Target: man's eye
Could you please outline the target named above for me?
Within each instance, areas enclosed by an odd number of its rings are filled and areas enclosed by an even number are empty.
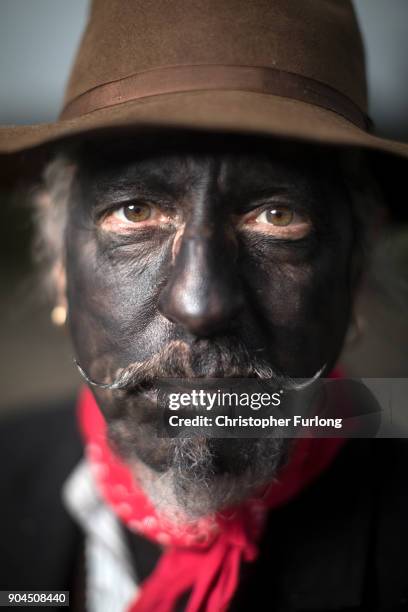
[[[153,213],[153,209],[152,205],[145,203],[136,203],[123,206],[116,210],[113,214],[119,221],[126,222],[139,223],[147,220],[151,217]]]
[[[312,226],[310,218],[306,215],[295,211],[295,209],[287,205],[279,204],[272,204],[260,212],[259,209],[251,212],[242,219],[240,225],[241,229],[248,229],[270,235],[276,239],[281,238],[287,240],[297,240],[303,238],[310,233]]]
[[[294,212],[291,208],[284,206],[275,206],[263,211],[255,220],[255,222],[260,223],[271,224],[275,226],[284,227],[290,225],[293,221],[295,216]]]
[[[117,233],[127,233],[144,228],[164,227],[165,226],[170,227],[174,225],[176,217],[165,212],[156,204],[146,201],[134,201],[122,205],[105,215],[101,221],[100,226],[102,230]]]

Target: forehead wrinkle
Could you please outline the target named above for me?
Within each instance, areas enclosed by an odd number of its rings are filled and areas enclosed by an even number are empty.
[[[131,163],[127,162],[122,165],[116,164],[113,168],[101,167],[92,181],[92,186],[97,196],[101,194],[116,196],[121,193],[125,194],[132,188],[144,192],[158,193],[177,198],[181,197],[194,188],[205,183],[209,159],[203,160],[202,156],[182,154],[178,155],[172,154],[167,156],[154,157]]]
[[[217,182],[217,186],[222,193],[228,195],[237,195],[251,198],[259,194],[264,195],[272,191],[286,189],[299,183],[300,173],[296,171],[295,167],[281,160],[277,160],[264,154],[257,154],[256,152],[251,154],[224,154],[220,160],[220,167]]]

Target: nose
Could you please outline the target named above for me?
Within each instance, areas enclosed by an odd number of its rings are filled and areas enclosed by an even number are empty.
[[[225,232],[219,232],[217,236],[207,228],[206,232],[186,230],[181,240],[179,249],[175,258],[171,275],[167,284],[163,289],[159,301],[159,310],[169,320],[182,326],[190,333],[199,337],[207,337],[227,329],[242,308],[243,300],[239,277],[235,265],[237,248],[234,240],[227,236]]]

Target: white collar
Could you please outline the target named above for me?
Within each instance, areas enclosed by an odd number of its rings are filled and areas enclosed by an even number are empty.
[[[67,510],[83,530],[85,537],[86,604],[86,609],[90,612],[124,612],[135,599],[139,591],[138,580],[133,568],[129,551],[118,520],[113,511],[102,500],[97,490],[91,468],[84,458],[76,467],[64,484],[62,492],[63,502]]]

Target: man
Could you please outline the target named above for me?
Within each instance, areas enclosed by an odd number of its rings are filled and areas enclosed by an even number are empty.
[[[229,437],[206,435],[200,430],[192,437],[165,435],[158,394],[162,379],[179,379],[180,389],[190,393],[195,380],[244,378],[268,382],[279,396],[287,393],[332,372],[349,326],[355,293],[364,265],[363,256],[382,207],[366,148],[407,157],[408,147],[376,138],[368,132],[362,45],[350,3],[331,0],[316,2],[275,1],[122,2],[99,0],[93,3],[89,22],[70,80],[60,122],[47,126],[2,129],[0,143],[3,154],[43,145],[51,159],[37,201],[37,229],[46,257],[48,285],[52,286],[56,318],[67,313],[78,369],[95,395],[84,390],[77,405],[86,458],[80,462],[80,444],[73,430],[71,407],[32,423],[28,439],[26,427],[9,423],[4,440],[18,435],[27,491],[8,494],[3,525],[10,525],[2,588],[70,589],[72,605],[93,610],[245,610],[262,595],[261,610],[377,610],[405,609],[408,578],[402,563],[407,536],[403,523],[407,502],[400,478],[406,455],[406,445],[334,438],[290,440],[277,426],[271,436]],[[12,491],[9,470],[4,490]]]

